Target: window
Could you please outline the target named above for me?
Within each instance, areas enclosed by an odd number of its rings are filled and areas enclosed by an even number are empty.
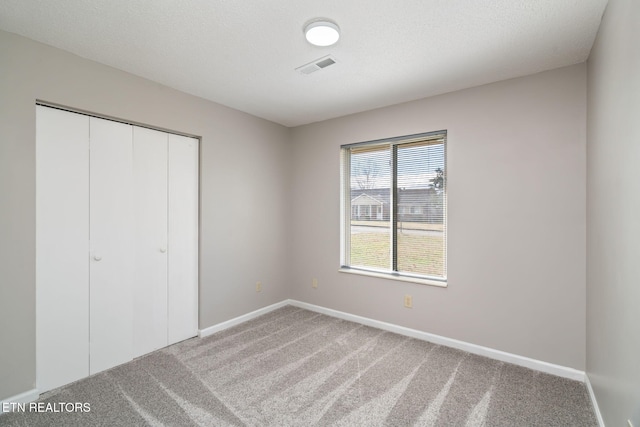
[[[342,226],[341,271],[378,275],[429,284],[446,285],[446,246],[447,242],[446,211],[446,131],[437,132],[342,146],[341,151],[342,173]],[[372,215],[362,208],[378,204],[377,215]]]

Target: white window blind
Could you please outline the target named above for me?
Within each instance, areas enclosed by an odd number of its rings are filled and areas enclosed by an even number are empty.
[[[342,195],[343,211],[341,265],[345,268],[441,281],[446,281],[446,132],[442,131],[359,144],[342,146]]]

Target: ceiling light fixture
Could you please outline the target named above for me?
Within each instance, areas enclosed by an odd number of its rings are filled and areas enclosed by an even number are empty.
[[[308,42],[317,46],[330,46],[336,43],[340,37],[340,29],[336,24],[325,19],[318,19],[320,20],[315,20],[306,25],[304,29],[305,36]]]

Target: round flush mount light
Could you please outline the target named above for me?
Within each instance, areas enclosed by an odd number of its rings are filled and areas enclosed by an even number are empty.
[[[328,20],[321,19],[319,20],[315,20],[305,26],[304,31],[307,41],[312,44],[318,46],[330,46],[336,43],[340,36],[340,29],[336,24]]]

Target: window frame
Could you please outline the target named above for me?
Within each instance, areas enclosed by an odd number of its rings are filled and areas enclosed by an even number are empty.
[[[448,287],[447,261],[448,245],[448,206],[447,202],[448,194],[447,177],[448,173],[447,162],[447,130],[436,131],[343,145],[340,146],[340,264],[339,272],[348,273],[442,287]],[[390,189],[390,233],[392,265],[397,266],[397,226],[400,207],[396,201],[398,188],[397,183],[398,174],[397,169],[397,147],[402,145],[423,142],[432,140],[442,140],[444,145],[443,153],[445,186],[443,197],[444,213],[443,217],[444,235],[444,274],[443,278],[371,267],[350,266],[351,220],[352,207],[350,198],[351,192],[351,150],[355,148],[372,147],[390,147],[393,164]]]

